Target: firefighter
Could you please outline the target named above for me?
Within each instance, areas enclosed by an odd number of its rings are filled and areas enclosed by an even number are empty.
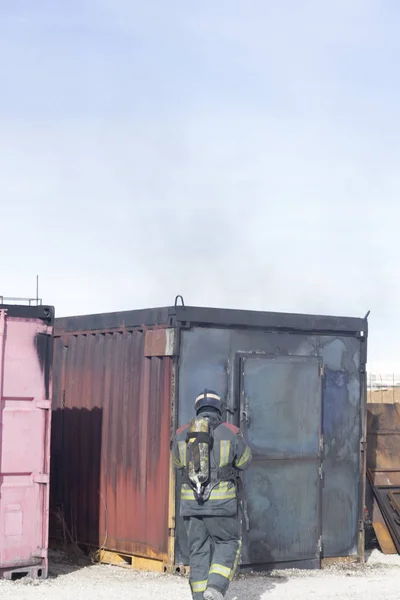
[[[237,486],[239,479],[239,472],[247,468],[251,461],[251,450],[246,444],[238,428],[222,420],[222,399],[215,391],[205,390],[195,399],[196,417],[188,424],[177,430],[173,445],[173,458],[175,467],[182,472],[182,482],[180,502],[180,513],[184,520],[189,546],[190,586],[194,600],[222,600],[235,573],[240,558],[241,548],[238,508],[239,500]]]

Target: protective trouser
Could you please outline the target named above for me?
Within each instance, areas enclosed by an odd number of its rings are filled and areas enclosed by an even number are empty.
[[[203,594],[207,587],[213,588],[225,594],[231,581],[235,574],[239,561],[241,549],[241,543],[239,533],[239,522],[237,516],[224,517],[220,516],[206,516],[202,517],[188,517],[184,518],[188,539],[190,562],[190,584],[194,600],[203,600]]]

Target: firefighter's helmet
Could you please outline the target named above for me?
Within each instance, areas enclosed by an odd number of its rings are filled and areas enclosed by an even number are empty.
[[[216,392],[212,390],[205,389],[204,391],[199,394],[196,398],[195,403],[195,409],[197,414],[201,409],[206,408],[212,408],[218,410],[219,413],[222,414],[222,400],[220,396]]]

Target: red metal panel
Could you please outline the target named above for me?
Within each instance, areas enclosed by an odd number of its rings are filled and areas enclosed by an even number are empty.
[[[7,577],[20,570],[29,572],[33,577],[47,577],[47,559],[49,504],[50,423],[51,418],[49,396],[51,386],[47,369],[50,358],[52,327],[35,318],[18,318],[7,315],[7,310],[0,309],[0,415],[1,427],[0,450],[0,573]]]
[[[371,516],[374,530],[382,550],[386,554],[396,553],[399,542],[397,538],[398,534],[395,521],[391,522],[391,512],[390,505],[385,497],[392,490],[400,487],[400,404],[367,403],[367,470],[369,482],[372,487],[372,494],[367,497],[367,507]]]
[[[52,525],[52,535],[70,537],[75,541],[109,550],[163,560],[167,560],[168,542],[168,500],[172,357],[146,357],[144,352],[145,334],[143,330],[101,332],[56,333],[55,345],[53,406],[54,410],[53,451],[52,507],[59,520]]]
[[[369,403],[367,406],[367,417],[368,421],[367,428],[367,469],[381,471],[388,469],[400,472],[399,455],[400,457],[400,404],[387,404]]]

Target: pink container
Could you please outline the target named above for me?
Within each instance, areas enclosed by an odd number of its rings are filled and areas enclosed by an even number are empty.
[[[50,451],[52,335],[53,331],[54,311],[51,307],[0,306],[0,576],[10,580],[26,574],[34,578],[47,578],[48,567],[49,475]]]

